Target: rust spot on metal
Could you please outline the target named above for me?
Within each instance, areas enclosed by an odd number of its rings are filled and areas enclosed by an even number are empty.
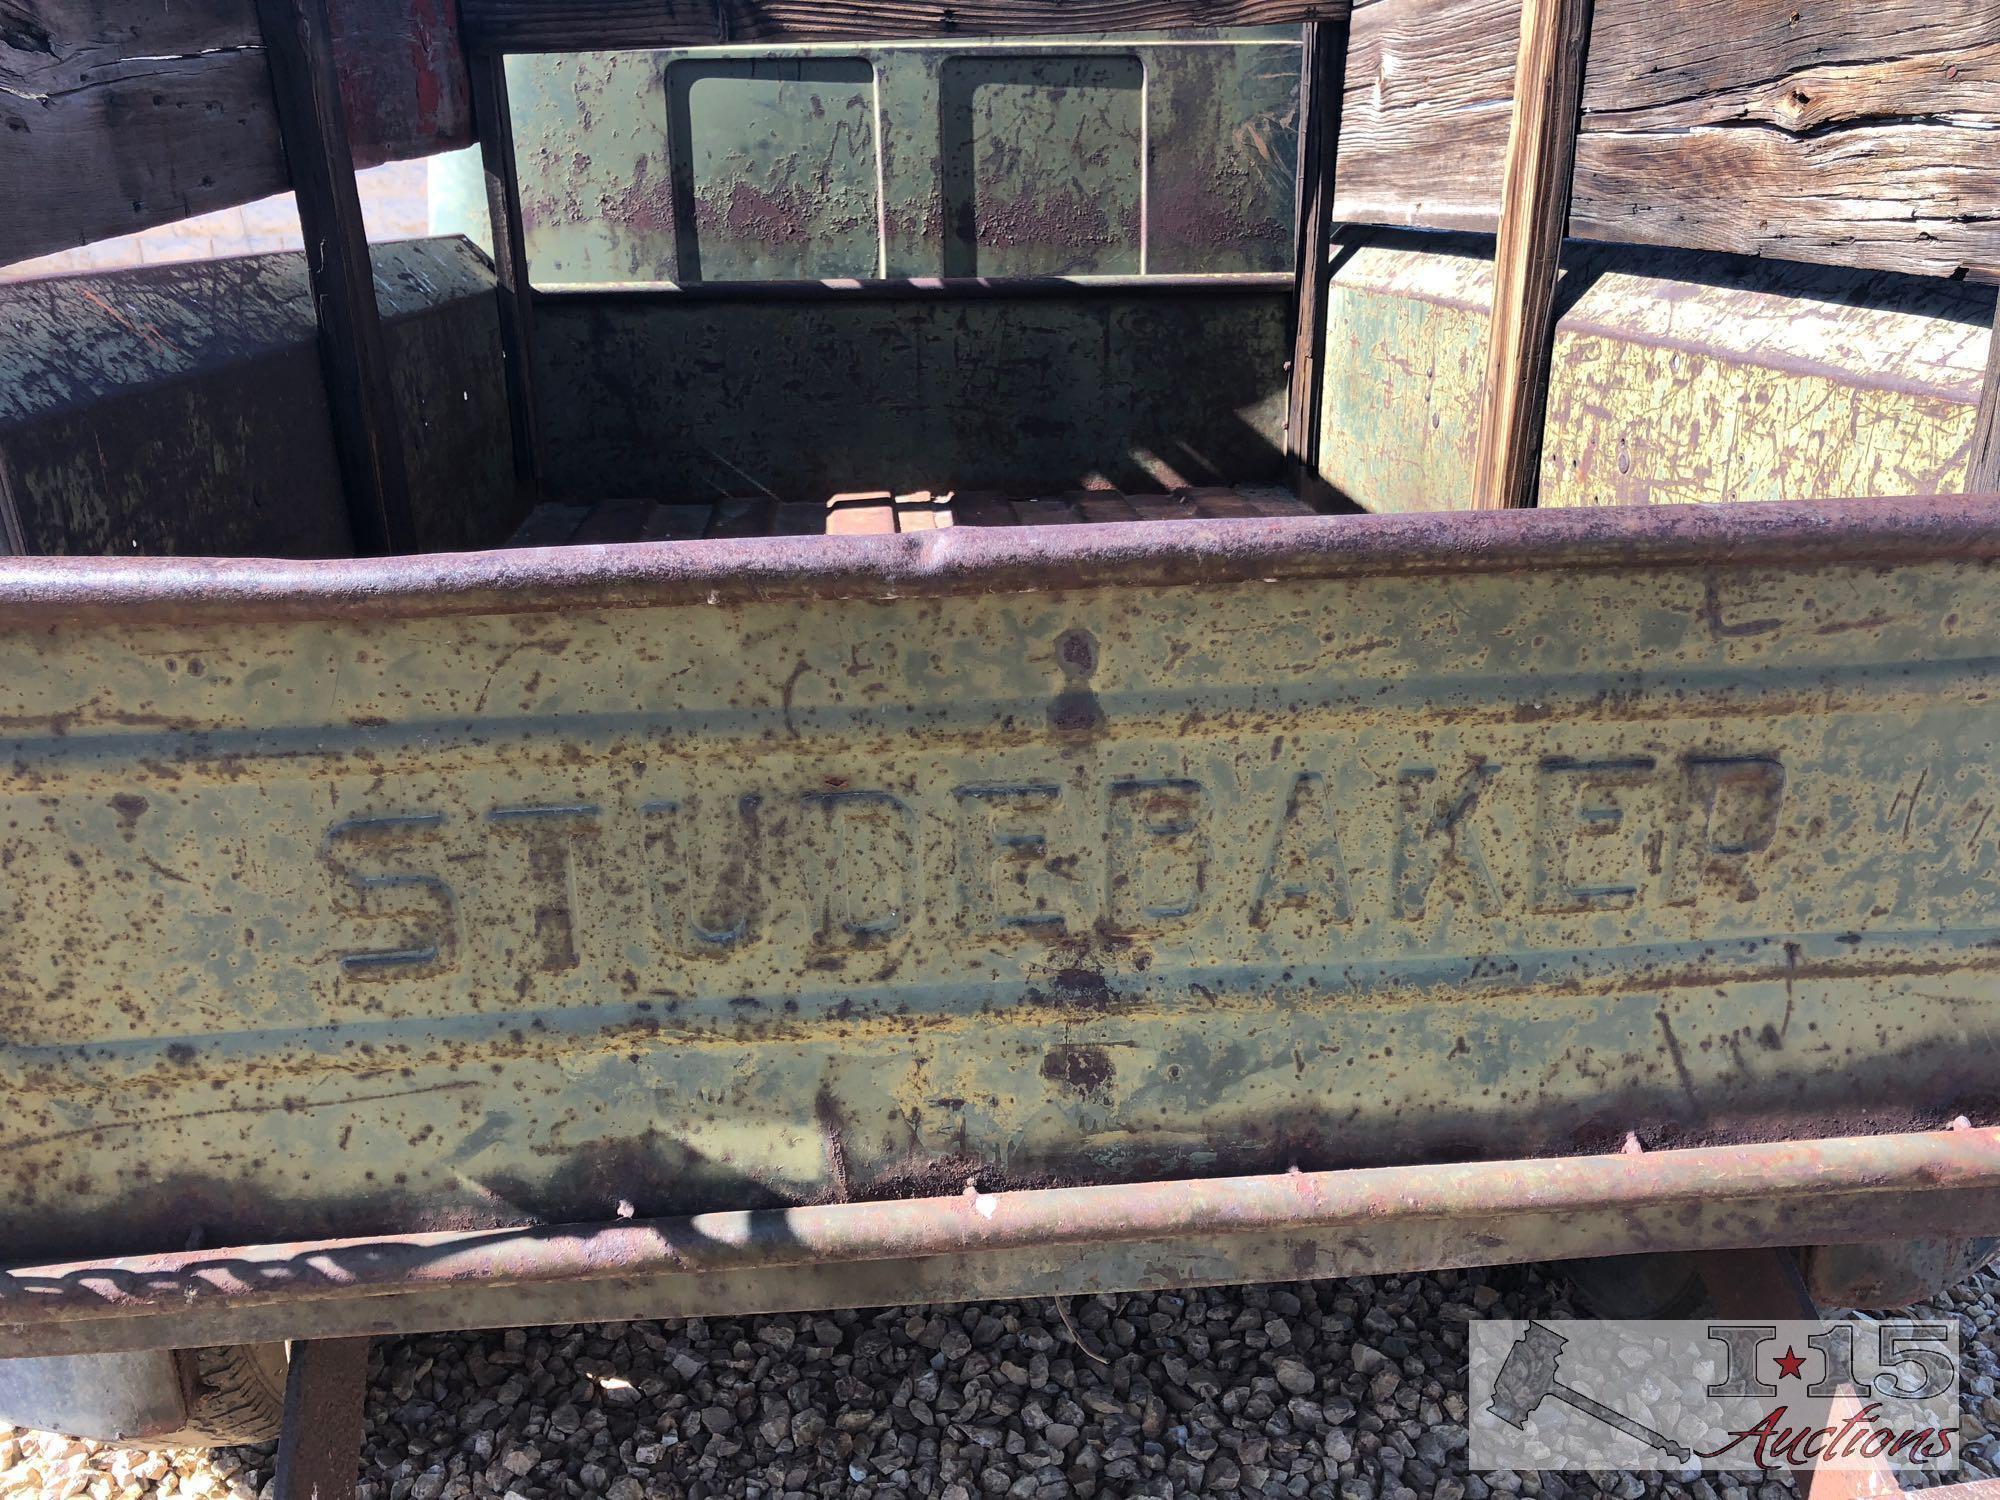
[[[1057,655],[1065,672],[1087,676],[1097,669],[1097,649],[1095,639],[1087,629],[1073,628],[1062,633],[1057,642]]]
[[[139,817],[147,811],[149,804],[147,798],[131,793],[118,793],[111,798],[111,804],[119,818],[121,830],[129,839]]]
[[[1072,628],[1061,635],[1057,641],[1056,658],[1064,677],[1064,685],[1051,703],[1048,716],[1050,728],[1065,739],[1093,738],[1104,733],[1107,726],[1103,710],[1088,680],[1097,667],[1098,649],[1094,636],[1086,629]]]
[[[1051,703],[1048,715],[1049,726],[1052,731],[1067,738],[1091,738],[1103,734],[1106,728],[1105,716],[1095,694],[1083,687],[1061,692]]]
[[[1114,1012],[1126,1004],[1111,987],[1102,972],[1094,968],[1072,965],[1058,970],[1048,980],[1047,989],[1031,987],[1024,997],[1029,1004],[1088,1014]]]
[[[851,1202],[853,1192],[847,1157],[846,1140],[846,1125],[837,1097],[829,1086],[823,1083],[815,1095],[814,1114],[819,1125],[833,1200],[837,1202]]]
[[[1044,1057],[1040,1070],[1041,1076],[1080,1095],[1086,1096],[1108,1088],[1115,1075],[1115,1068],[1107,1050],[1098,1046],[1075,1044],[1061,1044],[1051,1049]]]

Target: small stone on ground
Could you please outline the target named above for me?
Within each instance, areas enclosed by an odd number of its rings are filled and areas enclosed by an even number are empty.
[[[1053,1301],[1011,1302],[408,1337],[376,1346],[360,1500],[808,1500],[1054,1500],[1058,1497],[1265,1496],[1277,1500],[1586,1500],[1590,1497],[1785,1500],[1796,1492],[1788,1476],[1467,1472],[1465,1350],[1468,1319],[1575,1316],[1567,1284],[1556,1270],[1528,1267]],[[272,1493],[272,1448],[146,1452],[0,1428],[0,1500],[132,1500],[160,1495],[248,1500]],[[1959,1320],[1964,1352],[1965,1478],[2000,1475],[2000,1275],[1990,1270],[1931,1304],[1932,1314]]]

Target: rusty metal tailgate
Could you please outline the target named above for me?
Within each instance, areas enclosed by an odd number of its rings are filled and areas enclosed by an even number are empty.
[[[496,1224],[581,1221],[938,1192],[1484,1158],[1900,1129],[1993,1112],[1998,593],[1992,502],[1879,501],[1664,512],[1270,520],[625,546],[340,563],[15,560],[0,566],[0,705],[9,773],[0,842],[0,1259],[10,1262]]]

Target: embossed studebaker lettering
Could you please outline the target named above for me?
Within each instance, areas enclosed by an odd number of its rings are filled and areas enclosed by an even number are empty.
[[[889,947],[922,924],[940,924],[980,943],[1058,942],[1082,934],[1145,935],[1158,944],[1216,922],[1252,937],[1284,923],[1295,932],[1434,923],[1446,907],[1489,920],[1687,906],[1701,896],[1756,899],[1756,859],[1778,832],[1787,777],[1776,755],[1689,756],[1401,766],[1380,797],[1341,803],[1326,771],[1296,771],[1257,793],[1218,790],[1188,775],[1116,777],[1085,785],[1050,777],[963,783],[935,793],[861,788],[708,792],[630,802],[507,803],[475,817],[426,809],[347,818],[329,829],[325,862],[333,876],[332,912],[345,929],[380,930],[386,942],[333,949],[340,971],[353,981],[419,977],[453,970],[474,944],[462,881],[479,877],[500,893],[517,968],[556,974],[580,967],[592,920],[639,925],[660,956],[699,962],[767,951],[810,967],[816,954]],[[1521,816],[1497,823],[1484,807],[1505,797]]]

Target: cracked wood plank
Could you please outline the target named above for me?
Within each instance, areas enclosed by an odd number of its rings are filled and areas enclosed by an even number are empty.
[[[1409,225],[1493,232],[1497,222],[1521,13],[1520,0],[1453,0],[1440,4],[1409,0],[1363,0],[1351,14],[1333,213],[1336,222]]]
[[[1578,238],[1660,244],[1942,275],[2000,265],[2000,10],[1987,0],[1598,0],[1590,38],[1569,231]],[[1354,9],[1335,212],[1339,219],[1493,231],[1497,221],[1520,0],[1365,0]]]
[[[0,266],[225,208],[283,191],[289,186],[253,0],[184,0],[140,7],[125,0],[0,0],[0,204]],[[470,141],[470,105],[449,0],[336,0],[332,7],[336,48],[357,163],[365,165],[424,154]]]
[[[135,10],[115,0],[0,0],[0,198],[14,209],[0,219],[0,264],[147,228],[280,191],[289,183],[271,107],[269,74],[249,0],[204,0]]]

